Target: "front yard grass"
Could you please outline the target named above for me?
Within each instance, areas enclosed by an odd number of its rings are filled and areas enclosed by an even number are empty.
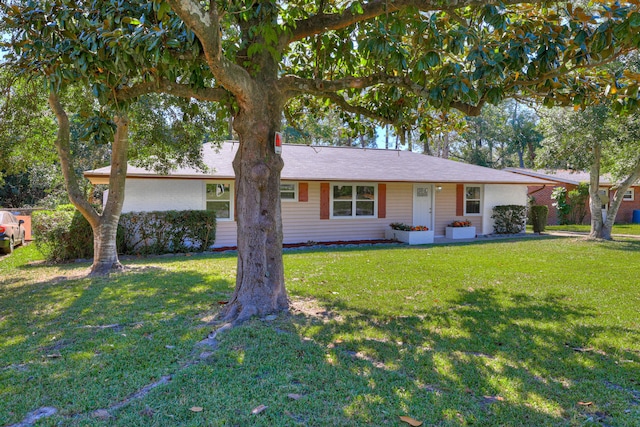
[[[35,423],[44,426],[232,426],[307,426],[402,425],[398,416],[410,416],[430,426],[526,426],[640,426],[640,296],[637,271],[640,241],[588,242],[576,238],[547,238],[412,248],[398,247],[292,251],[285,254],[287,286],[294,306],[292,314],[253,320],[219,335],[216,349],[196,346],[214,327],[209,323],[233,289],[236,258],[232,255],[155,258],[125,261],[133,270],[105,279],[88,279],[81,276],[87,265],[51,266],[25,263],[34,258],[32,245],[22,249],[23,263],[4,257],[0,263],[0,426],[15,424],[40,407],[56,408],[56,413]]]

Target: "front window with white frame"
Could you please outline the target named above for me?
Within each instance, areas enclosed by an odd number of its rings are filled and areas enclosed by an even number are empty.
[[[231,220],[233,217],[233,184],[230,182],[221,182],[217,183],[206,183],[206,210],[216,211],[216,218],[219,220]]]
[[[371,218],[375,217],[376,210],[377,194],[376,185],[372,184],[333,184],[331,194],[331,216],[334,218]]]
[[[482,186],[466,185],[465,188],[465,202],[464,206],[465,208],[464,215],[481,215],[482,195]]]
[[[298,194],[297,183],[280,183],[280,197],[282,202],[291,201],[298,201]]]
[[[634,190],[633,188],[628,188],[623,196],[623,201],[634,201]]]

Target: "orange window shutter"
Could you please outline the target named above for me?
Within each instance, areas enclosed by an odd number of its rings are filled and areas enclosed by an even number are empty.
[[[330,187],[329,183],[320,183],[320,219],[325,220],[329,219],[330,215]]]
[[[386,218],[386,184],[378,184],[378,218]]]
[[[464,184],[457,184],[456,191],[456,216],[463,216],[464,214]]]
[[[298,193],[299,191],[298,197],[298,201],[301,202],[308,202],[308,183],[304,182],[302,182],[298,184]]]

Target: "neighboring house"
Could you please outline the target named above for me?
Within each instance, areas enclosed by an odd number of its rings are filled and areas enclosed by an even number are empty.
[[[468,219],[473,223],[478,234],[491,234],[493,230],[492,210],[494,206],[510,204],[527,205],[527,185],[544,185],[546,181],[521,175],[404,151],[319,146],[285,145],[282,150],[284,165],[281,175],[281,200],[284,243],[294,243],[383,239],[385,231],[393,221],[414,225],[424,225],[435,231],[435,236],[444,236],[446,225],[455,220]],[[216,246],[231,246],[236,244],[236,223],[234,219],[234,172],[231,164],[238,148],[238,143],[225,142],[218,151],[207,143],[203,149],[203,160],[213,171],[207,174],[191,169],[178,169],[165,176],[135,166],[128,168],[123,212],[194,209],[211,209],[217,212]],[[110,167],[85,172],[85,176],[94,184],[107,184]]]
[[[554,201],[551,197],[554,188],[561,186],[566,188],[569,191],[575,189],[580,183],[584,182],[588,184],[590,180],[590,174],[587,172],[564,170],[539,170],[516,168],[507,168],[504,170],[525,176],[543,179],[551,182],[551,184],[531,186],[529,188],[529,195],[535,199],[535,204],[547,205],[549,208],[549,213],[548,224],[553,225],[558,224],[558,217],[556,208],[552,206]],[[640,209],[640,183],[636,183],[626,191],[616,217],[616,223],[632,223],[633,211]],[[606,196],[606,200],[612,200],[615,194],[611,194],[611,187],[615,184],[607,174],[600,177],[600,194]],[[589,223],[591,218],[587,201],[587,215],[585,219],[585,223]],[[607,209],[609,203],[603,204],[603,209]]]

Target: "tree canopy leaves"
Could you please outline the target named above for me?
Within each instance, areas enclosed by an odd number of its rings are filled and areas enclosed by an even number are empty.
[[[493,3],[471,1],[450,4],[432,1],[309,2],[300,0],[284,2],[262,1],[214,2],[210,10],[202,9],[204,15],[217,17],[220,34],[197,34],[197,28],[190,28],[172,11],[172,2],[110,2],[57,0],[46,2],[3,2],[5,18],[2,28],[12,34],[10,60],[27,70],[44,70],[53,88],[70,81],[86,81],[103,105],[111,96],[122,102],[137,95],[134,87],[147,83],[169,93],[167,85],[188,86],[192,95],[201,90],[200,99],[222,99],[225,92],[201,92],[205,89],[224,88],[236,96],[241,92],[236,82],[263,72],[276,63],[280,89],[292,97],[306,92],[326,99],[348,112],[399,126],[416,121],[413,112],[425,103],[436,109],[456,108],[474,116],[486,102],[496,104],[511,96],[534,97],[549,105],[590,105],[603,95],[617,99],[617,109],[635,108],[640,75],[629,71],[610,72],[598,67],[640,45],[638,5],[633,2],[600,2],[591,10],[568,3],[508,2]],[[220,59],[240,68],[230,77],[207,56],[201,40],[214,40],[211,46],[219,46]],[[230,95],[224,105],[233,108],[234,100]]]

